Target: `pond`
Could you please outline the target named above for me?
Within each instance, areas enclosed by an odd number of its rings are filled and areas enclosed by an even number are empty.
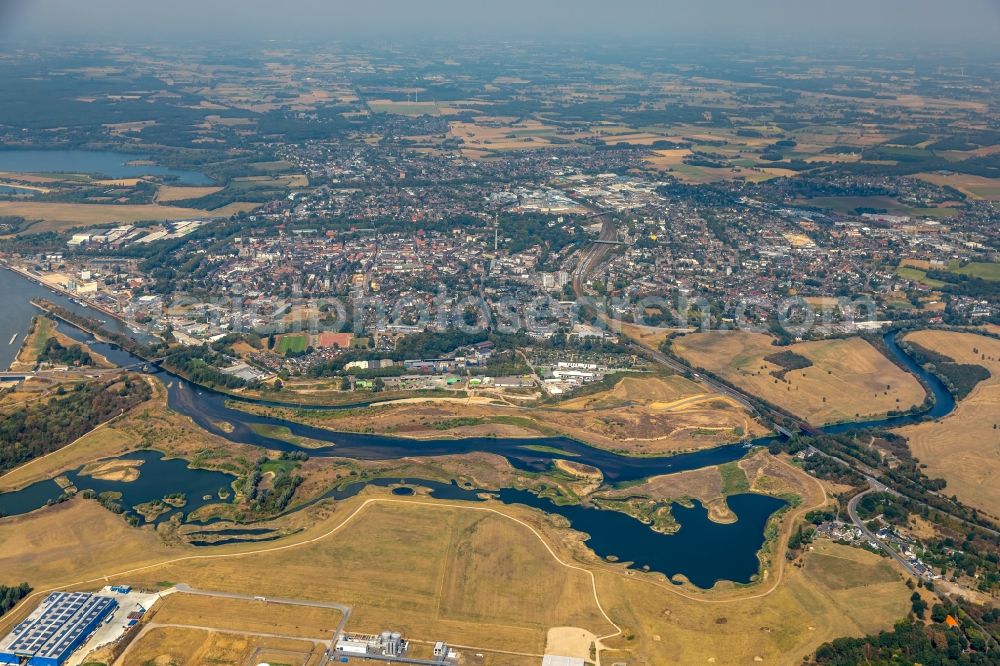
[[[122,497],[118,501],[130,514],[135,505],[163,498],[174,493],[185,493],[187,502],[183,507],[166,512],[154,520],[154,524],[168,519],[175,513],[184,516],[206,505],[231,502],[234,495],[230,486],[235,477],[221,472],[190,468],[186,460],[165,458],[162,452],[148,450],[135,452],[116,458],[111,458],[96,462],[118,460],[141,461],[138,479],[130,482],[119,480],[104,480],[82,475],[79,469],[63,475],[80,491],[91,489],[96,493],[111,492],[121,493]],[[38,482],[16,491],[0,494],[0,514],[10,516],[23,514],[44,507],[47,502],[57,500],[64,492],[53,479]],[[220,489],[226,489],[228,495],[226,501],[219,498]]]

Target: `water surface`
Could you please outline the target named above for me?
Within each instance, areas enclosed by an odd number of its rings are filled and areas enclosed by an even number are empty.
[[[104,176],[113,179],[135,178],[145,176],[155,176],[172,177],[180,184],[189,185],[211,185],[212,181],[204,174],[196,171],[175,169],[158,165],[134,165],[136,161],[154,161],[149,155],[100,151],[77,150],[0,150],[0,171],[21,173],[76,174],[86,174]]]

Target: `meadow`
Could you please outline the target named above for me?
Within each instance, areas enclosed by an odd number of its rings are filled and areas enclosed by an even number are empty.
[[[1000,435],[997,429],[1000,425],[1000,341],[976,334],[947,331],[918,331],[907,335],[905,339],[932,351],[948,356],[958,363],[980,365],[992,373],[990,378],[978,384],[967,397],[960,401],[954,412],[941,419],[902,428],[897,432],[907,438],[911,452],[919,461],[927,466],[925,473],[932,478],[939,477],[947,481],[947,494],[954,493],[963,501],[994,516],[1000,516]]]
[[[697,333],[676,338],[673,347],[675,352],[696,367],[708,370],[728,381],[815,424],[820,424],[882,415],[894,410],[905,410],[924,401],[924,391],[918,381],[860,337],[796,343],[787,347],[775,347],[770,336],[760,333],[733,331]],[[783,368],[765,358],[788,350],[809,360],[811,366],[782,373]]]

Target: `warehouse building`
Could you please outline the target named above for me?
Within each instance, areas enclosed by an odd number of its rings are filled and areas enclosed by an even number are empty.
[[[0,641],[0,664],[27,666],[61,666],[87,639],[118,606],[114,598],[83,593],[54,592],[47,597],[31,615],[15,627],[11,633]]]

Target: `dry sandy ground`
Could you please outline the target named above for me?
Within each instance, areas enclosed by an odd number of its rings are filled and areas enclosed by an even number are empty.
[[[553,627],[548,631],[545,649],[545,654],[569,657],[575,657],[590,661],[590,649],[597,637],[590,631],[576,627]]]
[[[923,402],[926,393],[916,379],[895,365],[867,342],[859,338],[798,343],[787,347],[772,346],[770,336],[759,333],[734,331],[698,333],[675,339],[674,350],[694,366],[709,370],[749,392],[782,407],[814,424],[820,424],[881,415],[893,410],[904,410]],[[814,364],[809,368],[787,372],[783,382],[770,374],[781,367],[763,359],[768,356],[783,351],[791,351],[807,358]]]
[[[946,494],[956,494],[964,501],[995,516],[1000,516],[1000,408],[1000,341],[975,334],[941,331],[919,331],[905,336],[907,340],[950,357],[957,362],[980,365],[990,371],[992,376],[978,385],[957,407],[953,413],[935,422],[928,422],[900,429],[899,433],[907,438],[913,455],[928,467],[925,471],[929,476],[944,478],[947,482]]]

